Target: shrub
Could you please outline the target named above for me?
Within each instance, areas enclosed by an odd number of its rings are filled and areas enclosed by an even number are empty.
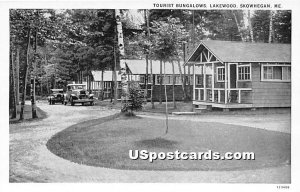
[[[129,82],[128,101],[123,106],[122,112],[127,112],[132,115],[129,116],[133,116],[133,111],[137,111],[142,110],[143,106],[146,102],[145,96],[143,91],[140,87],[138,83]]]

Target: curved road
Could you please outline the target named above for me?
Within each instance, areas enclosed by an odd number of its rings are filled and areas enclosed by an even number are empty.
[[[97,106],[77,106],[49,105],[45,102],[38,102],[38,106],[47,113],[48,117],[43,120],[10,125],[10,182],[177,182],[218,183],[291,183],[290,173],[291,165],[286,165],[281,167],[261,169],[257,170],[235,171],[195,171],[191,172],[185,171],[150,171],[120,170],[89,166],[77,164],[61,158],[53,154],[46,148],[46,144],[49,138],[56,133],[72,125],[83,121],[111,115],[119,111]],[[276,114],[260,119],[255,116],[255,122],[249,117],[240,117],[226,115],[222,116],[189,116],[175,117],[178,119],[200,121],[215,121],[234,124],[244,124],[248,122],[255,127],[268,129],[285,132],[290,132],[289,125],[290,119],[289,114],[282,118],[282,114],[277,117]],[[272,123],[266,124],[265,118],[270,118]],[[153,118],[161,118],[158,116],[150,116]]]

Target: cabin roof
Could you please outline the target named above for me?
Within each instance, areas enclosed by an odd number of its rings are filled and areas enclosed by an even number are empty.
[[[126,60],[126,63],[132,74],[146,74],[146,60],[144,59],[142,60]],[[160,61],[156,60],[152,60],[152,73],[155,74],[160,74]],[[172,65],[172,63],[168,62],[166,62],[165,65],[165,73],[168,74],[173,74]],[[176,74],[180,74],[178,66],[178,61],[174,61],[174,73]],[[150,68],[150,61],[149,59],[148,66],[148,71],[149,75],[151,73]],[[180,61],[180,65],[181,67],[182,73],[184,73],[183,68],[183,63],[184,62]],[[164,73],[164,63],[162,66],[162,73]]]
[[[95,81],[102,81],[102,71],[94,71],[90,72],[92,73],[94,80]],[[112,81],[112,71],[104,71],[103,80],[104,81]],[[117,81],[121,81],[121,77],[119,73],[118,75],[118,70],[116,73],[117,77]]]
[[[189,57],[187,62],[193,62],[198,57],[200,52],[202,51],[203,47],[205,47],[211,52],[222,62],[291,62],[291,44],[266,43],[255,43],[245,42],[229,41],[209,40],[201,41],[197,47],[194,50],[191,56]]]

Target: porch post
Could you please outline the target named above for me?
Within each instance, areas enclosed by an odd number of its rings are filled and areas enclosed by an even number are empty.
[[[238,103],[241,103],[241,89],[239,89],[238,92]]]
[[[203,66],[203,70],[204,74],[203,72],[203,78],[204,92],[204,101],[206,101],[207,97],[206,82],[206,64],[205,62]]]
[[[228,67],[228,63],[224,63],[225,67],[225,77],[224,84],[225,98],[225,104],[227,104],[228,97],[227,92],[227,84],[228,70],[227,65]]]
[[[212,63],[212,90],[211,88],[212,94],[212,102],[216,101],[215,100],[214,95],[214,74],[215,76],[214,69],[214,63]]]
[[[193,64],[193,100],[196,100],[195,92],[196,90],[195,91],[196,86],[196,82],[195,73],[195,64]]]

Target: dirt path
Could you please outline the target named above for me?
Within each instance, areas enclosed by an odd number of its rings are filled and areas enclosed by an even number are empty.
[[[97,106],[68,106],[58,105],[50,106],[46,103],[41,102],[37,105],[47,113],[48,117],[40,121],[17,124],[10,125],[10,181],[13,182],[183,182],[220,183],[224,182],[241,183],[290,183],[290,166],[255,170],[218,172],[214,171],[209,172],[203,171],[195,171],[191,172],[179,171],[139,171],[121,170],[93,167],[77,164],[58,157],[51,153],[46,147],[46,143],[51,136],[73,124],[87,120],[102,117],[116,113],[116,110],[109,110],[105,108]],[[274,125],[273,127],[266,123],[263,127],[280,131],[275,125],[282,124],[287,125],[289,117],[278,120],[270,117]],[[232,123],[228,117],[208,117],[206,121],[217,119],[222,121],[227,119],[228,123]],[[199,120],[199,117],[173,117],[185,120]],[[289,128],[284,128],[284,132],[288,132]],[[256,125],[262,125],[258,121]],[[254,123],[250,120],[249,124]],[[156,116],[155,118],[161,118]]]

